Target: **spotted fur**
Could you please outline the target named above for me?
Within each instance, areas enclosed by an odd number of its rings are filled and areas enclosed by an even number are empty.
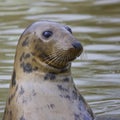
[[[44,78],[44,80],[54,80],[56,77],[54,73],[47,73]]]
[[[23,48],[24,47],[28,45],[29,43],[29,38],[27,37],[22,43]]]
[[[20,120],[26,120],[23,115],[22,117],[21,115]]]
[[[14,65],[14,69],[12,77],[9,95],[6,105],[6,108],[4,114],[3,120],[61,120],[93,120],[94,118],[92,111],[83,98],[79,93],[79,91],[75,88],[73,80],[71,74],[71,63],[75,58],[81,54],[83,50],[82,46],[78,40],[72,35],[72,30],[67,26],[52,22],[46,21],[42,21],[34,23],[26,29],[20,38],[17,46]]]
[[[16,71],[14,69],[12,77],[12,87],[16,85]]]
[[[25,92],[23,87],[21,85],[19,93],[20,96],[24,94],[24,92]]]
[[[24,72],[27,73],[31,73],[33,70],[32,65],[29,63],[24,63],[24,61],[21,65],[21,67],[22,67]]]

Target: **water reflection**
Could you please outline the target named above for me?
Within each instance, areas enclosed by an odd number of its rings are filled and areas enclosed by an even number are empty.
[[[59,22],[67,24],[72,28],[74,34],[81,42],[84,46],[84,53],[81,58],[79,58],[72,64],[73,68],[72,68],[74,79],[75,77],[75,82],[81,92],[85,97],[93,109],[96,114],[114,114],[119,115],[120,111],[120,92],[119,94],[120,88],[120,25],[119,27],[120,22],[120,18],[119,14],[120,10],[120,0],[108,0],[110,1],[102,0],[58,0],[60,1],[52,0],[47,0],[39,1],[37,0],[28,2],[23,0],[1,0],[0,3],[0,64],[0,118],[4,109],[5,101],[7,96],[8,88],[10,80],[13,67],[13,62],[17,40],[19,39],[20,35],[28,25],[35,21],[40,20],[50,20]]]

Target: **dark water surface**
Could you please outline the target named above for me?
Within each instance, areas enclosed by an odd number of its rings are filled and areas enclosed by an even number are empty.
[[[8,91],[12,71],[16,45],[21,34],[26,27],[33,22],[39,20],[50,20],[55,21],[69,25],[72,29],[75,36],[80,40],[84,47],[84,52],[82,56],[73,62],[72,67],[72,71],[74,78],[74,80],[79,89],[86,99],[91,106],[94,112],[98,115],[104,115],[108,114],[115,115],[120,115],[120,0],[58,0],[60,1],[54,0],[32,0],[28,1],[22,0],[0,0],[0,118],[2,116]]]

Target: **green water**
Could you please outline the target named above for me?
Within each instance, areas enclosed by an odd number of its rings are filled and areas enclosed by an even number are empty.
[[[72,29],[74,35],[80,40],[84,47],[84,52],[82,56],[73,62],[72,67],[72,71],[75,83],[90,105],[95,113],[98,115],[108,115],[106,114],[115,115],[120,115],[120,0],[58,0],[60,1],[54,0],[22,0],[0,0],[0,118],[2,116],[8,91],[11,76],[13,67],[14,57],[16,45],[21,34],[26,27],[33,22],[40,20],[50,20],[62,23],[69,25]]]

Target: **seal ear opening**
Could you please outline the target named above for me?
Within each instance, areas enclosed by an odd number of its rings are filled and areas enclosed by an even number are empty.
[[[66,26],[65,25],[65,29],[71,33],[72,35],[72,31],[70,27]]]

